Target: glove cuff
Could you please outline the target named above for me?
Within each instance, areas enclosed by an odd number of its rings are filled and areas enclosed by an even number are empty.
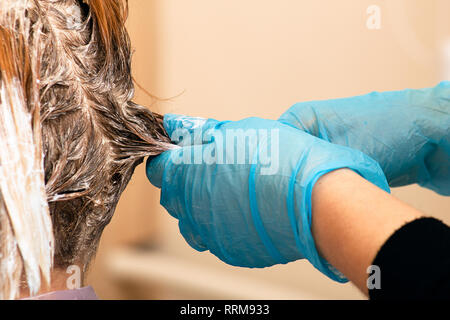
[[[311,227],[312,205],[311,200],[313,187],[320,177],[332,171],[345,168],[353,170],[364,178],[387,192],[391,192],[385,176],[379,165],[376,161],[361,153],[358,157],[360,161],[351,162],[347,161],[329,163],[316,167],[315,170],[299,181],[298,174],[302,172],[301,166],[298,167],[291,180],[288,198],[288,211],[291,221],[293,215],[299,218],[296,239],[298,239],[297,244],[307,260],[318,270],[333,280],[342,283],[348,282],[345,276],[319,255],[311,231]],[[306,214],[296,214],[293,208],[300,208],[298,209]],[[301,199],[295,199],[295,195],[302,195]],[[299,187],[303,189],[302,191],[294,190]],[[301,180],[307,182],[302,184]]]

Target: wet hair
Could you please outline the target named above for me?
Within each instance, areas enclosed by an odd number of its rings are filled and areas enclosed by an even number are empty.
[[[171,144],[162,124],[162,116],[132,102],[134,88],[131,73],[131,56],[130,41],[124,25],[127,14],[127,3],[119,0],[0,0],[0,298],[13,298],[17,296],[21,277],[25,277],[32,294],[37,292],[41,285],[41,275],[48,284],[52,267],[65,267],[72,264],[82,265],[85,272],[95,253],[104,227],[109,223],[121,194],[129,181],[136,166],[147,156],[155,156],[170,148]]]

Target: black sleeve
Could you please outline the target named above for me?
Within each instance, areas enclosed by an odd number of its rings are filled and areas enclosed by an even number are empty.
[[[382,247],[373,261],[373,265],[379,266],[380,282],[380,289],[369,289],[369,296],[371,300],[383,299],[387,300],[398,299],[450,299],[450,227],[435,218],[420,218],[405,225],[393,234]]]

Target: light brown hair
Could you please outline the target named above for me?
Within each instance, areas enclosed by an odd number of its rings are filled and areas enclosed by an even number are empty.
[[[131,74],[131,51],[129,38],[125,28],[128,4],[120,0],[0,0],[0,239],[0,298],[16,298],[20,278],[25,275],[32,294],[41,286],[40,275],[48,282],[51,268],[80,264],[86,269],[95,253],[103,229],[110,221],[120,196],[130,179],[135,167],[147,156],[155,156],[170,148],[171,144],[162,124],[162,117],[132,102],[134,90]]]

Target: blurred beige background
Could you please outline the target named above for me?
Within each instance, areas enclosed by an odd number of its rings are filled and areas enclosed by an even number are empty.
[[[439,80],[450,79],[450,25],[450,1],[443,0],[189,0],[130,0],[130,14],[128,26],[135,52],[133,65],[135,79],[151,93],[164,99],[156,102],[138,89],[135,100],[160,113],[176,113],[233,120],[249,116],[276,118],[295,102],[343,97],[377,91],[434,86]],[[199,253],[189,247],[178,232],[177,221],[168,215],[159,204],[159,191],[146,180],[144,168],[141,164],[121,200],[112,223],[106,228],[97,257],[88,280],[102,299],[199,299],[364,299],[363,295],[350,284],[342,285],[329,280],[304,261],[259,270],[229,267],[208,253]],[[395,195],[423,211],[450,223],[450,200],[415,186],[393,189]],[[376,5],[380,8],[381,28],[372,30],[367,27],[369,5]]]

